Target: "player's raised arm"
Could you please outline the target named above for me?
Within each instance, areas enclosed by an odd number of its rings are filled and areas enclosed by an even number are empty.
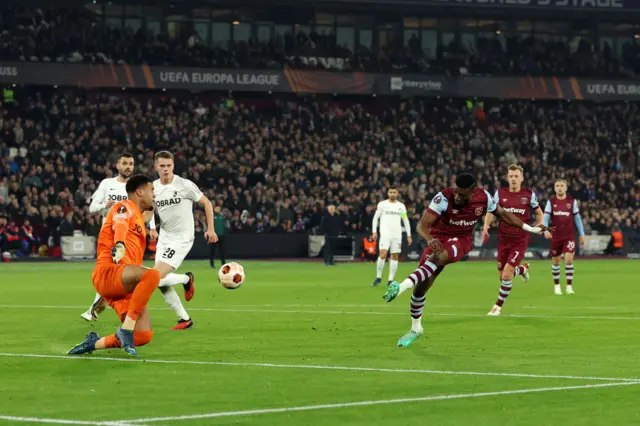
[[[99,185],[96,191],[92,195],[90,204],[89,209],[90,213],[99,213],[105,216],[111,206],[107,206],[105,182],[104,179]]]

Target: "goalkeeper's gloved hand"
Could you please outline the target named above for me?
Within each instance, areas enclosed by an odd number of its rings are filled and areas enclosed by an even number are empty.
[[[114,263],[118,264],[124,257],[126,253],[126,250],[124,242],[123,242],[118,241],[111,250],[112,259]]]

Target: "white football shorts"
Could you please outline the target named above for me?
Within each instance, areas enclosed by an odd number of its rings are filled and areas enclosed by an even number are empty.
[[[176,271],[189,253],[193,245],[193,241],[186,241],[173,242],[167,239],[163,239],[161,233],[156,248],[155,263],[162,262],[172,266]]]
[[[402,243],[402,237],[396,237],[396,238],[389,236],[385,235],[381,235],[379,243],[379,250],[385,250],[393,254],[401,253]]]

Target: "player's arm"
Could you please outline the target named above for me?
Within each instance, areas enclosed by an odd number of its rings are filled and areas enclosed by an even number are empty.
[[[551,216],[552,210],[550,201],[548,200],[545,206],[544,212],[543,215],[543,224],[545,227],[549,227],[551,220]],[[544,234],[545,239],[550,239],[552,238],[552,234],[548,231],[547,230]]]
[[[534,210],[535,220],[535,225],[533,226],[537,225],[544,224],[544,214],[541,208],[540,207],[539,202],[535,193],[536,192],[532,192],[530,202],[530,207]],[[548,226],[548,224],[545,225]]]
[[[582,220],[580,214],[578,205],[576,200],[574,200],[573,209],[572,207],[572,212],[574,216],[574,223],[578,231],[580,244],[582,247],[584,244],[584,234],[585,236]]]
[[[406,206],[405,207],[403,203],[401,214],[401,218],[402,218],[407,237],[407,241],[410,246],[412,244],[412,240],[410,224],[407,213]]]
[[[427,241],[434,253],[439,253],[442,249],[442,245],[440,241],[432,236],[431,231],[434,224],[444,212],[446,212],[448,208],[448,200],[440,191],[433,199],[428,207],[425,211],[416,228],[417,234]]]
[[[544,225],[531,226],[525,223],[512,213],[508,212],[498,205],[496,205],[495,212],[496,215],[507,224],[513,227],[519,228],[531,233],[536,234],[540,234],[546,231],[548,228]]]
[[[483,239],[485,242],[488,241],[489,237],[489,231],[493,222],[495,215],[488,211],[485,217],[483,229],[482,236],[483,234]],[[496,191],[493,198],[493,199],[496,204],[498,204],[499,196],[497,189]]]
[[[112,217],[112,228],[114,232],[114,245],[111,251],[113,262],[117,264],[124,258],[126,251],[125,241],[130,225],[132,215],[124,204],[123,204],[116,208],[117,210]]]
[[[207,230],[205,233],[205,237],[209,243],[214,243],[218,241],[218,237],[214,230],[214,215],[213,206],[209,199],[203,194],[197,202],[204,208],[206,217],[207,225]]]
[[[158,233],[156,229],[155,219],[155,215],[154,211],[147,211],[143,213],[143,218],[144,222],[148,225],[149,231],[149,236],[151,240],[154,240],[158,238]]]
[[[106,196],[106,189],[103,181],[99,185],[97,189],[92,196],[89,208],[90,213],[98,213],[104,216],[108,211]]]
[[[381,203],[378,203],[374,216],[372,224],[372,236],[374,240],[375,241],[378,237],[377,232],[380,219],[380,217]]]

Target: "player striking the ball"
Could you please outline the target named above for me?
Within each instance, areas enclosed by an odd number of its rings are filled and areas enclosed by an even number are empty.
[[[398,189],[393,186],[388,189],[388,199],[380,202],[377,206],[372,225],[372,236],[374,241],[378,238],[377,229],[380,221],[380,238],[379,247],[380,251],[376,270],[377,274],[372,286],[377,286],[381,281],[382,275],[389,250],[391,255],[388,284],[392,283],[398,268],[398,261],[402,246],[402,232],[401,221],[403,221],[408,243],[411,246],[412,240],[410,226],[405,205],[397,200],[398,196]]]
[[[552,271],[556,295],[562,295],[560,283],[560,258],[564,253],[566,281],[566,294],[571,295],[575,294],[572,286],[573,282],[574,268],[573,260],[576,249],[575,228],[578,228],[580,245],[584,246],[584,230],[577,202],[573,197],[567,195],[567,181],[563,179],[557,179],[555,183],[555,195],[546,204],[544,212],[544,223],[547,227],[551,221],[556,231],[552,234],[546,231],[544,235],[546,239],[551,239]]]
[[[490,316],[499,316],[503,305],[511,290],[514,276],[521,276],[526,283],[529,279],[529,263],[519,266],[528,248],[529,240],[529,234],[520,229],[515,228],[501,221],[499,226],[498,239],[498,268],[501,284],[497,301],[488,314]],[[494,202],[499,205],[506,211],[516,215],[521,221],[528,221],[531,216],[531,211],[535,211],[535,225],[543,224],[543,214],[535,194],[531,189],[521,188],[524,179],[522,166],[512,164],[508,169],[507,179],[510,187],[497,190],[494,196]],[[485,240],[489,238],[489,230],[494,218],[494,213],[488,212],[485,218],[483,233]]]
[[[132,155],[128,153],[123,153],[120,156],[116,165],[118,176],[111,178],[107,178],[101,181],[97,189],[92,196],[89,208],[90,213],[100,213],[103,217],[103,223],[109,211],[114,204],[120,201],[127,199],[126,184],[134,169],[134,159]],[[81,314],[82,318],[88,321],[95,321],[101,312],[103,312],[107,305],[102,300],[100,295],[97,292],[93,302],[87,311]]]
[[[204,235],[209,243],[217,242],[217,236],[214,230],[214,222],[213,207],[210,201],[199,189],[194,183],[187,179],[174,175],[174,157],[169,151],[161,151],[155,154],[155,168],[159,176],[153,183],[156,199],[156,210],[160,219],[160,232],[156,251],[155,268],[161,272],[162,278],[159,288],[163,295],[167,304],[172,308],[179,318],[178,322],[171,330],[180,330],[192,327],[194,323],[184,308],[178,295],[172,286],[182,284],[184,288],[186,301],[190,301],[195,292],[194,277],[192,273],[180,274],[173,273],[182,263],[192,248],[195,232],[195,227],[193,213],[193,203],[197,202],[204,207],[207,221],[207,230]],[[151,221],[150,228],[155,229],[155,222]]]
[[[403,283],[391,282],[383,298],[389,303],[405,290],[414,289],[411,297],[410,312],[412,319],[412,326],[409,332],[399,339],[398,346],[407,348],[424,332],[421,322],[422,314],[426,301],[426,294],[446,265],[460,261],[473,247],[473,230],[483,214],[487,212],[493,213],[499,217],[507,224],[531,233],[539,234],[548,229],[542,225],[532,227],[522,221],[516,216],[496,204],[488,192],[477,186],[475,177],[467,172],[457,176],[454,187],[446,189],[436,195],[421,219],[417,227],[417,233],[429,243],[421,258],[420,265]]]
[[[135,347],[147,344],[152,340],[152,332],[147,304],[153,292],[157,288],[160,281],[160,272],[155,269],[149,269],[141,266],[146,246],[146,231],[143,212],[153,210],[154,200],[153,185],[151,179],[145,176],[138,175],[130,178],[126,184],[127,200],[116,203],[107,215],[100,232],[98,242],[98,254],[96,264],[92,274],[92,283],[105,302],[115,310],[123,324],[115,334],[102,338],[95,332],[91,332],[84,341],[70,350],[68,354],[75,355],[90,353],[97,349],[122,348],[133,357],[137,355]]]

